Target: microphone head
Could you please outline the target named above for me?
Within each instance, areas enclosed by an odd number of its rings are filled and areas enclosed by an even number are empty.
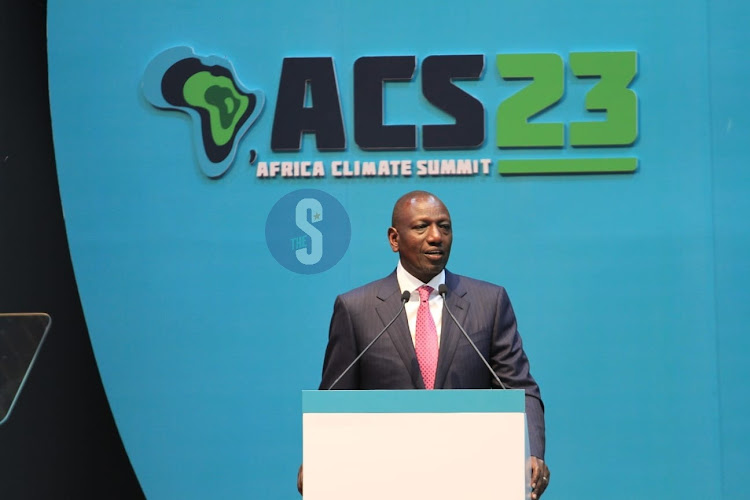
[[[411,294],[408,290],[406,290],[402,293],[401,300],[403,302],[408,302],[410,298]]]
[[[448,289],[446,285],[444,284],[440,284],[438,288],[438,291],[439,295],[443,296],[447,293]]]

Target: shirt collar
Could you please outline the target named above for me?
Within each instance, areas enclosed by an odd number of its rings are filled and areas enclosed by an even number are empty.
[[[425,283],[412,275],[404,268],[400,260],[399,260],[396,271],[399,287],[401,292],[408,291],[411,293],[412,297],[418,299],[419,295],[416,292],[417,289],[425,284],[433,288],[431,295],[437,294],[439,286],[445,283],[445,271],[444,269],[437,275],[432,278],[429,282]]]

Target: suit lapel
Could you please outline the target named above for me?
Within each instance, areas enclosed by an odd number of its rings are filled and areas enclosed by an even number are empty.
[[[425,388],[419,368],[414,347],[405,313],[402,312],[386,333],[389,335],[398,353],[409,372],[414,388],[421,389]],[[383,284],[376,296],[381,302],[375,307],[384,327],[396,314],[401,306],[401,295],[395,272],[384,280]]]
[[[443,388],[446,378],[454,356],[459,340],[464,336],[447,311],[443,310],[440,345],[437,370],[435,384],[435,388],[439,389]],[[461,284],[459,279],[453,274],[446,270],[446,285],[448,289],[446,296],[446,301],[447,305],[456,317],[459,323],[465,326],[465,319],[467,315],[470,303],[464,297],[468,291]]]

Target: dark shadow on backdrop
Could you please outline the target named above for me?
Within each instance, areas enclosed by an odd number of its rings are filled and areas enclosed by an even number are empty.
[[[53,324],[10,416],[0,428],[0,496],[3,500],[30,499],[138,499],[144,497],[123,447],[108,405],[93,355],[72,270],[59,197],[52,142],[47,81],[46,26],[46,1],[3,0],[0,4],[0,312],[21,312],[44,311],[52,316]]]

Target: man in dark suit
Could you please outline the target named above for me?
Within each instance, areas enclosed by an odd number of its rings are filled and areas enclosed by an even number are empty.
[[[428,192],[414,191],[401,197],[395,204],[388,237],[392,250],[401,256],[396,271],[384,278],[337,297],[331,321],[320,389],[329,389],[335,383],[334,389],[462,389],[499,387],[493,376],[448,314],[443,314],[443,298],[437,293],[441,284],[447,287],[445,301],[506,388],[525,389],[531,460],[532,498],[539,498],[549,482],[549,470],[543,460],[545,444],[543,407],[538,386],[530,374],[529,366],[516,325],[515,315],[505,290],[501,287],[455,274],[445,270],[452,244],[452,227],[449,212],[441,200]],[[410,299],[405,306],[405,310],[359,361],[339,379],[341,375],[361,351],[400,310],[404,290],[410,292]]]

